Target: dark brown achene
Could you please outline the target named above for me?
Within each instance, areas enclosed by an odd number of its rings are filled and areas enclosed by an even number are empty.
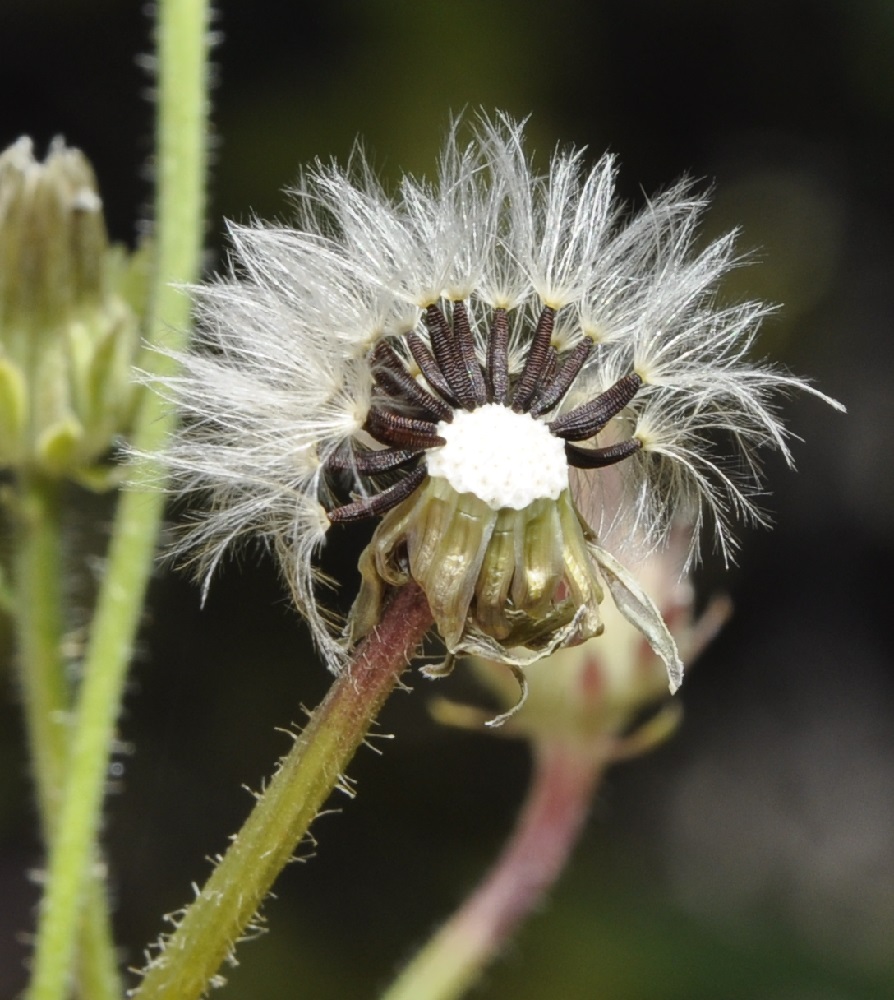
[[[328,509],[328,518],[335,523],[382,515],[406,499],[425,479],[425,452],[445,445],[438,423],[452,421],[455,408],[472,411],[490,402],[510,407],[515,412],[539,417],[559,406],[592,353],[593,342],[585,338],[560,354],[552,344],[556,310],[543,307],[521,372],[512,376],[509,371],[509,338],[505,310],[495,310],[480,361],[466,303],[458,301],[452,304],[452,324],[438,304],[428,305],[425,314],[431,351],[417,333],[406,339],[409,351],[427,385],[420,384],[391,342],[381,340],[371,352],[375,386],[382,399],[369,409],[364,429],[383,447],[382,452],[354,446],[353,467],[361,476],[372,477],[400,468],[404,477],[387,488]],[[584,440],[596,434],[631,401],[643,381],[631,372],[593,400],[548,423],[551,433],[568,441]],[[602,448],[586,450],[566,445],[568,465],[586,469],[609,466],[637,452],[641,443],[634,439]],[[351,468],[351,461],[336,453],[325,464],[331,473]]]

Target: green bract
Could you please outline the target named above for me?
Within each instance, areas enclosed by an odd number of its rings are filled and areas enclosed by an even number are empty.
[[[93,169],[82,153],[55,140],[43,164],[35,160],[31,141],[24,137],[0,154],[0,467],[30,468],[52,476],[66,476],[96,482],[96,464],[130,423],[137,395],[130,370],[139,344],[139,319],[135,306],[142,300],[144,281],[143,257],[109,246]]]

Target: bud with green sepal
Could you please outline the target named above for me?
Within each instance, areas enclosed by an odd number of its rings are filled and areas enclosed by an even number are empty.
[[[93,487],[104,485],[109,477],[101,462],[119,436],[128,432],[138,392],[132,378],[132,367],[140,341],[140,313],[145,283],[145,253],[130,254],[109,245],[94,173],[84,154],[56,139],[43,163],[35,161],[31,140],[22,138],[0,154],[0,467],[26,470],[53,477],[70,477]]]

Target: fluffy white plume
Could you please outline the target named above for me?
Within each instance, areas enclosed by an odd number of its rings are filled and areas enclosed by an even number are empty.
[[[781,391],[809,388],[803,381],[748,358],[765,307],[761,304],[719,305],[717,283],[738,262],[732,234],[696,251],[696,233],[706,202],[686,183],[676,185],[631,216],[614,197],[615,162],[607,155],[590,167],[583,151],[556,151],[545,174],[537,174],[524,147],[523,125],[502,116],[479,119],[465,145],[458,124],[450,130],[435,183],[405,177],[392,196],[377,182],[359,148],[347,168],[318,163],[304,174],[294,192],[296,227],[233,226],[230,275],[194,290],[200,333],[179,374],[163,386],[183,412],[183,425],[166,459],[180,488],[207,493],[211,501],[189,538],[204,571],[211,571],[228,545],[258,535],[278,552],[295,596],[331,666],[339,667],[344,641],[333,638],[316,595],[315,558],[326,536],[329,485],[320,468],[332,455],[351,455],[351,442],[370,443],[363,426],[375,393],[370,350],[385,337],[407,361],[406,337],[412,330],[429,345],[423,310],[435,302],[465,300],[481,365],[494,309],[509,309],[510,375],[519,374],[537,317],[544,305],[557,309],[554,342],[562,349],[588,337],[596,344],[559,413],[593,397],[633,370],[644,379],[642,389],[602,433],[599,444],[635,436],[643,447],[623,464],[622,490],[600,491],[600,470],[575,472],[577,506],[598,530],[622,523],[651,547],[660,545],[680,514],[700,525],[708,512],[720,549],[731,552],[731,520],[759,516],[753,500],[760,483],[756,451],[769,446],[788,456],[786,434],[774,405]],[[351,489],[361,498],[371,490],[355,469]]]

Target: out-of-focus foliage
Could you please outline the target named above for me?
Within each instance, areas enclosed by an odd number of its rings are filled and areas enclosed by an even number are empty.
[[[771,468],[776,531],[745,538],[739,572],[723,579],[737,605],[734,620],[685,683],[683,730],[669,746],[610,775],[570,874],[477,995],[494,998],[611,997],[641,1000],[867,1000],[894,993],[894,966],[888,944],[894,895],[893,694],[884,592],[894,546],[894,404],[892,400],[894,217],[890,153],[894,130],[894,8],[885,0],[736,0],[732,2],[635,0],[426,4],[405,0],[320,3],[222,0],[210,247],[218,252],[223,217],[288,216],[281,190],[312,157],[347,156],[358,133],[385,174],[431,167],[450,111],[481,106],[532,115],[531,133],[544,158],[559,140],[620,154],[622,190],[635,202],[685,173],[715,182],[712,233],[740,224],[752,257],[727,290],[785,303],[761,340],[765,350],[849,405],[845,419],[806,399],[791,406],[799,475]],[[117,918],[131,960],[207,871],[204,856],[222,849],[251,803],[239,785],[257,786],[286,743],[273,729],[300,719],[299,704],[315,704],[327,680],[265,561],[251,557],[222,576],[204,612],[189,582],[166,574],[157,580],[121,732],[135,752],[123,758],[122,790],[109,801],[108,841],[119,903]],[[523,749],[436,728],[425,715],[429,684],[414,679],[415,695],[391,703],[381,729],[399,736],[356,760],[360,797],[318,823],[314,861],[288,870],[267,910],[273,933],[240,950],[231,996],[370,997],[480,874],[498,848],[525,785]],[[149,51],[147,22],[134,3],[7,0],[0,14],[0,147],[27,130],[41,145],[60,132],[96,164],[112,238],[132,242],[150,190],[141,176],[151,144],[151,113],[134,53]],[[11,998],[24,980],[17,934],[30,928],[32,894],[22,872],[39,863],[17,729],[11,672],[3,670],[0,744],[0,998]],[[704,596],[722,579],[709,563],[702,576]]]

